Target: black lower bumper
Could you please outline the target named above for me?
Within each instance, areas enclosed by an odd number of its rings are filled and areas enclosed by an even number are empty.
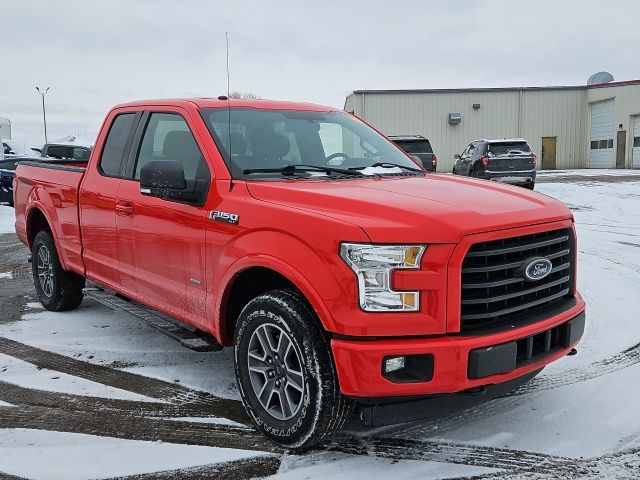
[[[508,373],[516,369],[539,361],[573,345],[582,337],[585,326],[585,311],[572,319],[562,324],[547,330],[509,342],[473,350],[469,353],[468,370],[468,379],[476,379],[486,377],[497,374]]]

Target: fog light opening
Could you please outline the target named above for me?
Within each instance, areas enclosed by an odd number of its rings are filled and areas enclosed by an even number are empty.
[[[434,373],[434,359],[432,354],[420,354],[416,355],[396,355],[384,357],[381,363],[381,372],[383,377],[393,383],[418,383],[431,381]]]
[[[405,356],[399,356],[397,357],[389,357],[385,359],[384,366],[385,373],[389,373],[405,368]]]

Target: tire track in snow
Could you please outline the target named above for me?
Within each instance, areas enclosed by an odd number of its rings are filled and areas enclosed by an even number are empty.
[[[590,479],[597,480],[607,478],[637,480],[640,476],[640,447],[637,447],[603,455],[593,458],[564,461],[548,466],[545,471],[540,472],[530,468],[508,471],[503,471],[482,475],[459,477],[449,480],[484,480],[496,478],[508,480],[520,480],[524,478],[534,478],[538,480],[555,480],[559,478],[568,479]]]
[[[86,362],[62,355],[33,347],[4,337],[0,337],[0,352],[27,362],[39,367],[60,372],[131,392],[177,404],[184,404],[195,403],[209,405],[218,417],[224,417],[240,423],[248,424],[248,417],[240,401],[220,398],[209,393],[191,389],[181,385],[128,372]]]
[[[3,398],[13,401],[18,407],[0,407],[0,428],[29,428],[80,433],[138,440],[158,441],[260,451],[285,454],[285,450],[272,444],[259,434],[247,428],[143,417],[144,413],[163,413],[159,411],[139,411],[150,405],[138,405],[145,402],[104,399],[37,391],[4,383],[1,390]],[[351,455],[368,456],[397,460],[433,461],[506,470],[545,473],[551,468],[557,474],[567,474],[576,470],[575,460],[569,458],[518,450],[458,444],[445,442],[425,441],[384,437],[365,439],[343,434],[336,437],[324,446],[323,450]],[[164,404],[151,404],[152,408],[163,408]],[[100,415],[91,414],[99,411]]]
[[[276,474],[280,468],[281,458],[277,456],[261,456],[252,458],[219,463],[205,466],[134,475],[118,477],[114,477],[108,480],[215,480],[221,479],[230,480],[242,480],[252,478],[262,478]]]
[[[260,450],[285,453],[285,449],[275,446],[250,428],[165,419],[157,416],[186,416],[204,413],[184,411],[183,406],[100,398],[42,391],[0,382],[0,398],[12,403],[18,407],[5,407],[5,413],[0,408],[0,427],[16,427],[85,433],[137,440],[148,440],[232,448],[247,448],[243,440],[230,441],[229,434],[251,438],[250,445]],[[476,466],[511,468],[521,468],[525,465],[544,463],[551,457],[547,455],[515,450],[480,447],[442,442],[402,440],[391,438],[363,439],[344,434],[336,437],[322,448],[327,451],[356,455],[368,455],[395,460],[425,460]],[[92,414],[99,411],[99,420]],[[133,421],[137,430],[131,431]]]
[[[216,417],[218,412],[210,404],[193,403],[177,404],[116,399],[47,391],[20,386],[0,380],[0,400],[16,406],[24,405],[38,407],[59,408],[65,410],[90,412],[101,411],[109,411],[153,417]]]
[[[105,411],[91,417],[84,412],[75,412],[43,407],[0,407],[0,428],[22,428],[79,433],[125,439],[207,446],[283,454],[288,452],[283,448],[271,443],[259,433],[242,428],[212,424],[201,425],[188,422],[144,418]],[[516,450],[447,443],[390,439],[363,440],[352,437],[342,436],[316,450],[322,450],[360,456],[372,456],[394,460],[431,461],[509,470],[535,465],[543,469],[546,465],[563,458],[549,455]]]

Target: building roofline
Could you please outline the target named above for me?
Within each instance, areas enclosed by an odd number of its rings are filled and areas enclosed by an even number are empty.
[[[359,94],[373,94],[402,93],[450,93],[473,92],[507,92],[530,91],[576,90],[584,90],[592,88],[601,88],[640,84],[640,79],[636,80],[631,80],[589,85],[561,86],[521,87],[488,87],[466,88],[419,89],[368,89],[355,90],[348,95]]]

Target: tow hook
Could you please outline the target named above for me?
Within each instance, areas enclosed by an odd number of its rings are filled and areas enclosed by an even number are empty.
[[[476,387],[465,390],[461,392],[462,395],[475,396],[481,396],[485,395],[486,391],[486,387],[484,386],[479,386],[481,387]]]
[[[573,348],[567,353],[567,356],[573,356],[577,354],[577,349]]]

